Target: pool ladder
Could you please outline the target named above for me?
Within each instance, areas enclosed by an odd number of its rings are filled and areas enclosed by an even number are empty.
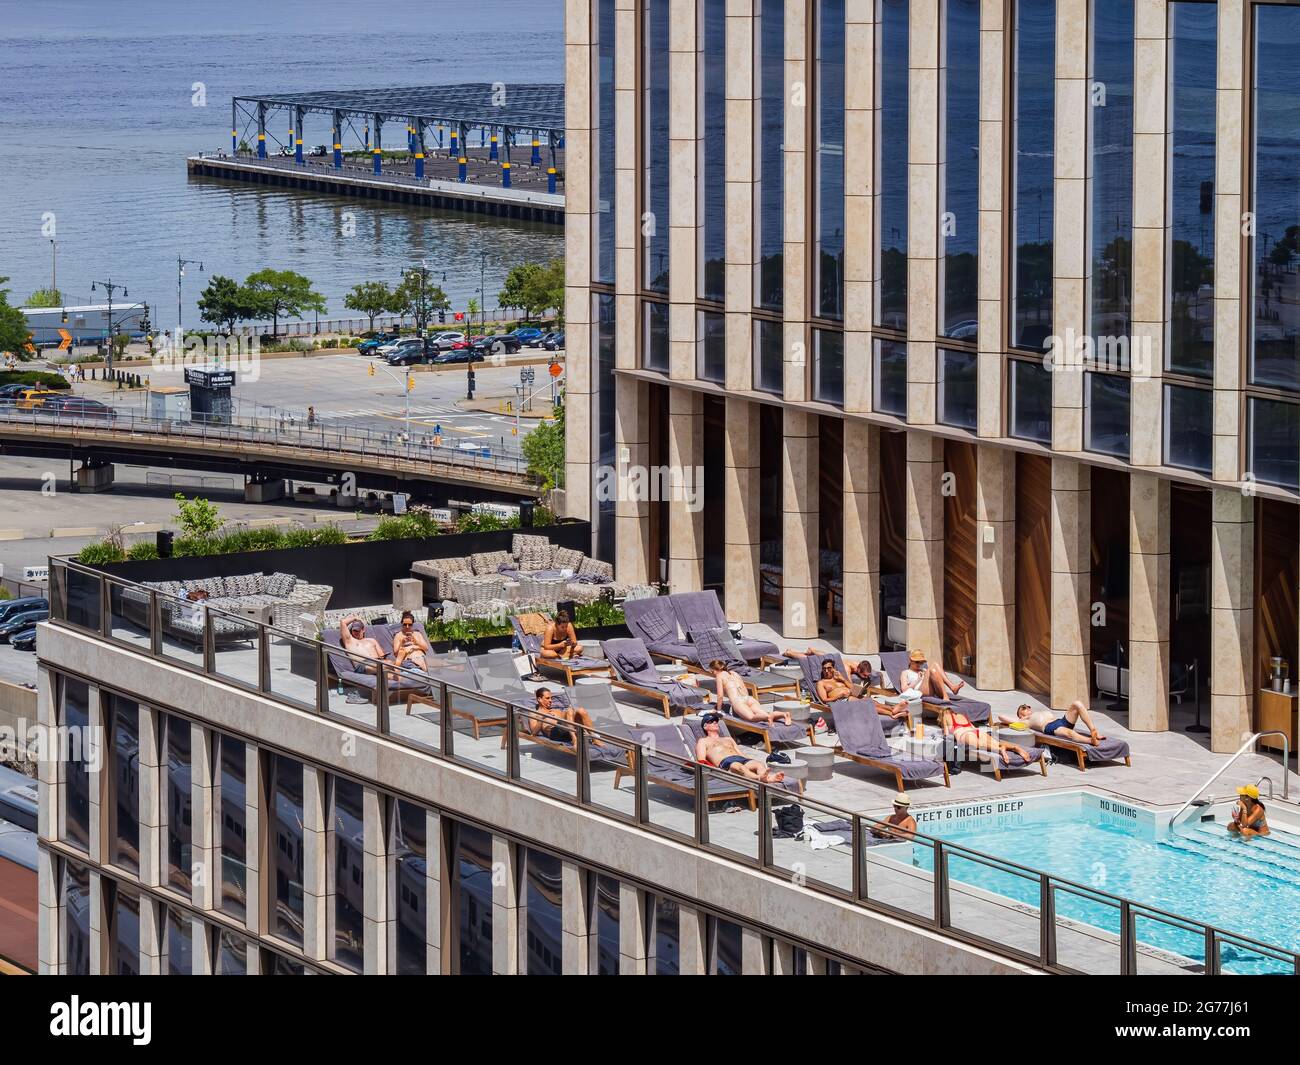
[[[1249,737],[1227,762],[1208,778],[1202,786],[1178,809],[1169,822],[1171,830],[1185,813],[1191,809],[1212,805],[1214,800],[1205,800],[1198,802],[1200,796],[1244,754],[1250,752],[1261,737],[1281,737],[1283,748],[1283,798],[1289,799],[1289,740],[1287,734],[1280,730],[1268,730],[1255,733]],[[1269,799],[1273,798],[1273,783],[1271,777],[1266,774],[1260,778],[1260,782],[1267,780],[1269,785]]]

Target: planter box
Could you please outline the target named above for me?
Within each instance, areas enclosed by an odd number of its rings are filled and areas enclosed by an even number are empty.
[[[508,648],[513,646],[513,635],[487,636],[471,642],[431,641],[431,646],[435,652],[444,653],[454,648],[466,650],[472,655],[481,654],[497,648]],[[629,631],[624,624],[577,629],[578,641],[599,641],[629,637]]]

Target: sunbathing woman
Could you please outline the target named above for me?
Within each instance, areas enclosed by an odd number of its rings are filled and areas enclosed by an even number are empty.
[[[923,652],[919,650],[913,650],[909,656],[909,669],[903,671],[900,680],[900,693],[911,690],[918,691],[921,695],[942,699],[956,696],[965,683],[961,679],[952,680],[939,663],[929,664]]]
[[[791,724],[792,720],[790,713],[765,710],[756,698],[749,693],[742,678],[727,668],[723,661],[716,659],[709,663],[715,680],[716,706],[720,713],[723,709],[724,699],[730,703],[732,714],[747,721],[765,721],[771,723]]]
[[[1024,762],[1029,762],[1032,756],[1026,749],[1017,745],[999,740],[990,734],[980,732],[965,715],[945,705],[939,709],[939,721],[945,736],[951,736],[956,744],[977,750],[986,750],[1003,756],[1008,752],[1016,752]]]

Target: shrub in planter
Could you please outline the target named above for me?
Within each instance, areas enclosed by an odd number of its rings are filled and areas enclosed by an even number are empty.
[[[78,553],[77,560],[83,564],[93,566],[109,564],[123,561],[127,557],[119,545],[109,541],[87,544]]]
[[[126,551],[126,558],[133,561],[154,560],[160,558],[155,541],[139,541]]]

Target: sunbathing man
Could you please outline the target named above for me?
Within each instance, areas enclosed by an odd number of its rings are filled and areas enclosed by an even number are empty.
[[[951,736],[956,743],[964,747],[993,752],[1001,756],[1013,751],[1027,764],[1031,758],[1029,751],[1018,745],[998,740],[993,735],[982,732],[972,724],[966,715],[947,706],[941,706],[939,710],[939,722],[946,736]]]
[[[1016,711],[1016,720],[1000,716],[997,720],[1003,724],[1011,724],[1017,720],[1026,723],[1030,729],[1085,745],[1095,745],[1106,739],[1096,728],[1087,709],[1080,700],[1073,701],[1060,718],[1051,710],[1034,710],[1027,704],[1021,704]],[[1075,727],[1080,721],[1086,726],[1087,732]]]
[[[551,659],[569,659],[582,655],[583,647],[577,642],[576,631],[566,611],[561,610],[556,613],[553,621],[548,622],[542,640],[541,657]]]
[[[359,671],[377,673],[378,669],[377,662],[384,660],[388,657],[376,638],[367,636],[365,623],[354,615],[344,619],[340,627],[340,642],[342,647],[354,656],[362,656],[372,661],[360,661],[356,663],[359,667]]]
[[[909,656],[909,669],[903,670],[899,682],[901,695],[914,690],[921,695],[944,699],[957,695],[965,682],[959,679],[953,681],[938,662],[929,665],[923,651],[913,650]]]
[[[727,668],[722,660],[716,659],[711,661],[709,667],[714,676],[716,693],[715,698],[717,710],[723,711],[724,699],[730,703],[732,714],[747,721],[765,721],[770,724],[777,723],[790,724],[792,720],[790,713],[765,710],[756,698],[750,694],[741,677]]]
[[[528,735],[545,735],[552,741],[569,744],[575,741],[574,732],[560,722],[575,722],[590,729],[594,727],[592,720],[586,710],[580,707],[561,708],[554,705],[552,689],[540,687],[535,692],[536,715],[529,714],[523,719]]]
[[[1238,788],[1239,801],[1233,808],[1231,822],[1226,826],[1228,831],[1242,839],[1248,839],[1258,836],[1266,836],[1270,834],[1264,804],[1259,801],[1259,788],[1255,785],[1247,785]]]
[[[771,784],[782,783],[785,774],[771,769],[758,759],[751,758],[741,753],[733,738],[721,736],[720,715],[709,711],[700,717],[705,735],[696,741],[695,754],[697,761],[740,775],[747,779]]]
[[[841,699],[853,698],[855,693],[851,684],[836,667],[832,659],[827,658],[822,662],[819,680],[816,685],[816,693],[819,701],[826,704],[832,703]]]
[[[427,673],[428,669],[426,655],[432,651],[424,631],[416,627],[413,614],[409,611],[404,611],[401,617],[401,629],[393,638],[394,664],[400,667],[413,667]]]
[[[878,839],[896,838],[903,840],[910,840],[914,838],[917,827],[917,823],[910,813],[911,798],[905,793],[900,792],[896,797],[893,804],[893,812],[886,818],[884,823],[873,826],[869,831],[871,836]]]

